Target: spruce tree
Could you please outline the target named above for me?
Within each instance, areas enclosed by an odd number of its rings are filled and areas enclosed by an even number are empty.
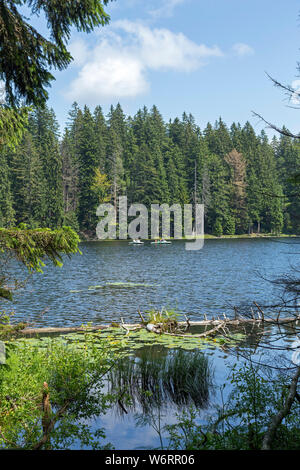
[[[21,143],[11,157],[10,163],[11,165],[11,171],[12,185],[14,189],[14,207],[16,215],[16,220],[17,224],[23,223],[27,224],[28,228],[35,228],[45,225],[46,211],[47,206],[46,199],[46,181],[44,175],[43,162],[34,141],[32,134],[27,130]]]
[[[10,179],[10,173],[8,163],[8,154],[7,156],[8,149],[2,149],[0,152],[0,227],[8,227],[14,224],[15,218],[15,212],[13,206],[13,201],[11,184]]]
[[[83,112],[78,115],[78,123],[76,149],[78,164],[79,197],[78,214],[78,220],[81,231],[94,231],[96,227],[96,215],[97,199],[92,188],[96,169],[99,165],[98,151],[98,143],[97,139],[94,119],[88,107],[85,105]]]
[[[44,189],[46,195],[45,200],[45,211],[43,219],[43,225],[52,228],[60,227],[63,222],[63,193],[62,170],[62,159],[58,136],[58,124],[53,110],[43,106],[43,108],[36,108],[29,119],[29,129],[33,136],[33,140],[43,166],[43,172],[45,184]]]

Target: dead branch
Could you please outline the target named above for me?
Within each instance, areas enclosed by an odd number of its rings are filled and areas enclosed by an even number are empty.
[[[125,328],[126,334],[127,335],[128,335],[130,331],[128,327],[127,328],[122,317],[121,318],[121,326],[124,330]]]
[[[190,327],[190,319],[185,315],[184,314],[187,323],[185,331],[186,329],[187,331]]]
[[[254,301],[253,304],[254,302],[254,304],[257,308],[260,313],[261,313],[262,317],[262,321],[264,321],[264,313],[260,306]]]
[[[196,338],[205,337],[210,335],[214,333],[220,329],[223,329],[226,323],[226,321],[224,321],[222,322],[214,328],[211,329],[203,333],[199,334],[194,334],[190,335],[175,333],[169,333],[165,332],[163,333],[169,335],[173,336],[188,337]]]
[[[144,318],[140,310],[141,309],[138,309],[138,313],[142,321],[142,323],[146,323]]]
[[[254,116],[258,117],[261,120],[270,128],[274,130],[282,135],[293,138],[298,139],[300,139],[300,135],[297,135],[292,133],[286,129],[284,128],[280,128],[272,124],[263,118],[262,116],[255,112],[252,112]],[[282,197],[281,195],[280,197]]]
[[[76,327],[53,327],[31,328],[27,328],[18,331],[18,335],[23,336],[44,335],[54,333],[61,333],[63,334],[77,332],[91,332],[111,328],[112,324],[103,324],[101,325],[92,326],[84,327],[86,326]],[[300,315],[278,319],[280,318],[264,318],[264,322],[275,325],[280,324],[297,324],[297,321],[300,321]],[[225,324],[235,326],[241,326],[245,324],[257,324],[261,321],[257,318],[242,318],[240,317],[236,319],[227,319]],[[224,320],[216,319],[209,320],[205,314],[206,320],[194,321],[189,320],[189,326],[206,326],[217,325]],[[132,331],[142,328],[141,323],[131,324],[125,324],[124,322],[125,329]],[[186,326],[186,322],[178,322],[178,326]]]

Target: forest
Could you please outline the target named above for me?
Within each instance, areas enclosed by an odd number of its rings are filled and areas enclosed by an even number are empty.
[[[201,130],[192,115],[185,113],[179,118],[165,122],[157,107],[139,109],[133,117],[125,115],[120,104],[111,107],[106,117],[99,105],[92,111],[87,105],[82,109],[75,102],[71,108],[64,132],[61,136],[54,111],[46,106],[35,107],[31,113],[22,140],[14,149],[2,145],[0,156],[0,226],[8,228],[23,223],[29,228],[70,226],[85,238],[94,238],[97,220],[96,209],[100,202],[111,202],[116,208],[119,195],[126,195],[129,203],[141,203],[149,207],[153,203],[166,204],[204,203],[205,209],[205,232],[216,236],[252,233],[300,234],[299,206],[299,186],[294,186],[292,178],[300,164],[299,140],[283,135],[275,136],[270,140],[263,129],[258,136],[249,121],[243,126],[234,122],[229,128],[220,117],[213,125],[209,123]]]

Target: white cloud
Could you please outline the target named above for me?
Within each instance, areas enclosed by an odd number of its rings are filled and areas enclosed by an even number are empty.
[[[74,100],[84,100],[89,103],[98,99],[120,97],[132,97],[146,92],[148,88],[148,84],[144,76],[143,68],[141,63],[133,57],[124,55],[114,50],[110,56],[106,56],[100,52],[103,47],[98,47],[94,59],[85,64],[79,73],[76,79],[72,81],[69,89],[66,93],[67,98]]]
[[[213,56],[220,56],[223,54],[217,46],[210,48],[202,44],[199,45],[189,39],[183,33],[174,33],[167,29],[151,29],[141,24],[134,23],[127,21],[118,21],[115,26],[129,34],[133,35],[138,42],[138,55],[147,68],[156,69],[164,69],[169,68],[177,70],[188,71],[195,70],[204,64],[204,59]]]
[[[154,18],[167,17],[171,17],[176,6],[185,2],[185,0],[165,0],[160,8],[153,10],[149,11],[150,15],[154,17]]]
[[[72,65],[79,66],[84,64],[88,58],[89,52],[88,48],[86,44],[83,40],[76,40],[71,43],[69,47],[70,52],[74,60],[73,59]]]
[[[98,36],[99,42],[90,49],[84,41],[77,41],[71,44],[71,52],[74,58],[74,65],[81,67],[77,76],[71,83],[69,88],[65,95],[71,100],[77,100],[94,101],[98,99],[125,97],[132,97],[146,92],[150,85],[147,79],[147,71],[152,70],[174,70],[188,72],[195,70],[204,65],[206,60],[210,57],[219,57],[223,55],[220,49],[216,46],[211,47],[193,42],[182,33],[174,33],[167,29],[152,29],[140,23],[130,22],[125,20],[112,24],[113,31],[107,32]]]
[[[232,48],[235,54],[241,57],[246,56],[253,55],[254,53],[254,49],[250,46],[244,43],[235,43]]]

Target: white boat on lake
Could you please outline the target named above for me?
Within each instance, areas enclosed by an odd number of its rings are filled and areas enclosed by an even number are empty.
[[[129,241],[129,245],[142,245],[145,243],[139,239],[133,239],[130,243]]]
[[[172,244],[172,242],[167,240],[161,239],[163,240],[156,240],[152,242],[151,243],[151,244],[158,245]]]

